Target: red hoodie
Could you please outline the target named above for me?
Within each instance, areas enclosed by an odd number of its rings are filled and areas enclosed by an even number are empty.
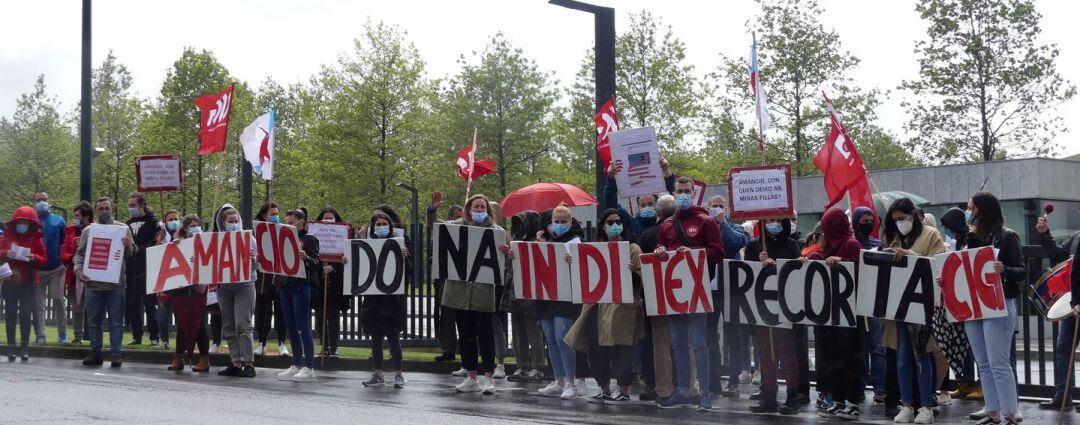
[[[34,209],[28,206],[22,206],[15,209],[6,225],[5,233],[0,239],[0,261],[4,261],[9,264],[14,275],[10,281],[16,284],[37,284],[37,270],[44,266],[47,259],[43,237],[37,214]],[[33,261],[29,262],[9,259],[7,254],[13,245],[29,248],[34,257]],[[21,235],[16,232],[15,228],[17,223],[30,223],[29,231]]]
[[[859,260],[859,255],[862,245],[854,238],[850,222],[846,214],[841,210],[837,208],[831,208],[826,211],[821,220],[822,230],[822,238],[826,243],[827,247],[822,255],[826,258],[833,256],[839,257],[842,261],[851,262],[858,264]]]
[[[659,243],[671,252],[683,246],[705,249],[708,262],[711,270],[724,259],[724,248],[720,229],[716,221],[703,208],[695,206],[688,209],[679,209],[674,216],[667,219],[660,224],[659,237]],[[686,237],[692,243],[687,246],[678,235],[675,229],[674,222],[675,217],[680,220]]]
[[[61,263],[68,268],[65,279],[65,285],[68,290],[74,289],[75,278],[74,274],[73,259],[77,249],[77,240],[81,231],[78,225],[69,225],[66,230],[65,234],[65,238],[61,248]]]

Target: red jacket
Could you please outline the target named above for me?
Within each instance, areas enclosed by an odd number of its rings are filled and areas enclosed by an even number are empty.
[[[67,267],[67,271],[65,281],[66,288],[69,290],[73,289],[75,280],[74,273],[73,260],[77,247],[77,240],[81,231],[78,225],[70,225],[66,228],[64,241],[61,247],[61,263]]]
[[[685,245],[682,239],[676,232],[673,219],[678,218],[681,223],[685,234],[691,243],[688,248],[702,248],[706,250],[707,259],[711,270],[724,259],[724,249],[721,231],[716,221],[703,208],[695,206],[688,209],[679,209],[674,216],[667,219],[660,224],[659,237],[659,245],[664,247],[668,250],[674,250]]]
[[[22,206],[15,209],[6,225],[5,233],[0,239],[0,260],[8,263],[14,275],[10,281],[16,284],[36,284],[38,280],[36,271],[44,266],[47,259],[44,241],[37,213],[30,206]],[[8,259],[8,253],[13,244],[30,249],[35,258],[30,262]],[[28,232],[20,235],[15,230],[16,224],[25,222],[30,223],[30,228]]]

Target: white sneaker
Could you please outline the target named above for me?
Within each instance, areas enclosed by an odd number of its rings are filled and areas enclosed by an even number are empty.
[[[755,385],[760,385],[761,381],[761,376],[760,372],[755,371],[752,376],[751,384]]]
[[[934,423],[934,414],[932,410],[926,407],[922,407],[918,409],[918,413],[914,420],[914,423],[919,424],[929,424]]]
[[[459,377],[464,377],[468,375],[468,371],[464,368],[463,367],[458,370],[453,372],[452,371],[452,376]]]
[[[308,367],[304,367],[297,373],[291,378],[295,382],[307,382],[313,380],[314,376],[314,371]]]
[[[560,398],[564,400],[569,400],[573,399],[577,397],[577,392],[575,388],[577,386],[572,383],[567,383],[563,388]]]
[[[898,414],[894,418],[894,423],[911,423],[915,417],[915,413],[913,408],[908,406],[901,406]]]
[[[259,344],[253,351],[254,356],[255,355],[260,356],[264,355],[265,351],[265,344]]]
[[[506,377],[505,366],[504,364],[497,364],[492,376],[492,378],[497,379],[505,379]]]
[[[299,367],[295,366],[290,366],[290,368],[276,375],[278,380],[286,381],[290,381],[294,375],[301,371]]]
[[[579,378],[575,380],[574,385],[576,397],[586,397],[589,391],[587,381]]]
[[[541,395],[549,397],[556,397],[560,396],[563,391],[563,386],[558,385],[554,380],[546,386],[540,389],[538,392]]]
[[[290,353],[288,349],[286,344],[279,344],[279,356],[281,356],[285,357],[290,356]]]
[[[941,392],[937,397],[937,401],[938,405],[946,405],[951,404],[952,399],[950,395],[946,392]]]
[[[212,344],[209,350],[210,355],[211,354],[217,354],[220,352],[220,348],[219,345],[215,344]]]
[[[750,372],[748,371],[742,371],[738,376],[740,385],[741,384],[750,384],[751,382],[752,376]]]
[[[487,395],[494,395],[496,392],[496,386],[494,380],[491,378],[485,378],[481,384],[482,394]]]
[[[463,382],[455,387],[456,391],[464,393],[473,393],[482,391],[480,383],[474,378],[466,378]]]

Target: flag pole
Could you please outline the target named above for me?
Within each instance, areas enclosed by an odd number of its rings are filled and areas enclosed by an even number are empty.
[[[465,201],[462,205],[467,205],[470,194],[471,188],[471,184],[473,180],[473,174],[476,154],[477,142],[478,131],[478,127],[474,127],[474,134],[472,144],[472,148],[470,152],[469,163],[469,167],[465,197]]]
[[[756,52],[757,47],[756,40],[756,33],[752,32],[753,44],[753,54],[755,58],[751,58],[754,62],[752,92],[754,96],[755,104],[755,113],[758,121],[760,161],[761,165],[766,166],[764,126],[760,110],[760,93],[757,92],[760,85],[757,80],[761,76],[756,63]],[[767,232],[764,218],[758,221],[762,253],[767,251]],[[772,326],[767,329],[769,334],[770,358],[774,365],[776,361],[775,344]]]

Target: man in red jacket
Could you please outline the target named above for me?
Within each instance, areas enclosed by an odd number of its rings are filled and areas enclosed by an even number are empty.
[[[710,278],[717,264],[724,260],[724,250],[721,232],[717,223],[704,208],[693,205],[694,189],[693,180],[684,176],[676,180],[674,194],[678,209],[674,216],[667,219],[660,225],[659,245],[654,252],[665,259],[668,251],[686,251],[692,249],[705,249],[709,266]],[[671,336],[677,375],[676,393],[660,404],[660,408],[675,408],[693,404],[688,395],[691,386],[690,357],[690,344],[693,348],[700,394],[698,410],[711,410],[709,350],[707,343],[706,332],[717,332],[717,329],[707,329],[707,313],[666,316]]]
[[[28,349],[31,321],[31,313],[34,309],[34,293],[38,270],[45,265],[46,253],[40,225],[37,214],[32,207],[23,206],[15,209],[6,225],[5,233],[0,239],[0,264],[7,263],[13,275],[3,281],[1,292],[4,300],[4,314],[6,329],[9,361],[14,361],[18,354],[15,343],[15,330],[18,323],[21,331],[21,354],[23,362],[29,360]]]

